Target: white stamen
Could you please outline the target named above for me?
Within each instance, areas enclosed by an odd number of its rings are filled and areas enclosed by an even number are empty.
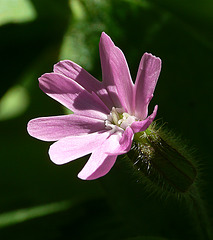
[[[119,117],[118,112],[117,112],[115,107],[113,107],[111,113],[110,114],[112,117],[112,119],[115,125],[118,125],[118,121]]]
[[[132,123],[139,120],[134,116],[132,116],[125,112],[121,108],[117,108],[113,107],[112,110],[105,121],[105,128],[108,129],[112,129],[114,133],[115,132],[123,132],[129,125],[130,127]]]

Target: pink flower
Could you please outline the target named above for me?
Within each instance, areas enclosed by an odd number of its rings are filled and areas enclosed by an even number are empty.
[[[50,146],[49,153],[50,159],[57,164],[64,164],[88,154],[92,153],[87,163],[77,176],[80,178],[86,180],[96,179],[108,173],[114,164],[118,155],[124,154],[130,150],[134,135],[134,133],[145,131],[155,118],[157,111],[157,104],[152,114],[147,117],[148,113],[148,106],[153,94],[161,69],[161,60],[151,54],[145,53],[142,58],[139,67],[135,83],[133,84],[125,57],[120,49],[116,47],[108,35],[102,33],[99,46],[103,80],[101,83],[78,65],[68,60],[61,61],[54,66],[54,72],[42,75],[39,79],[39,85],[42,91],[66,107],[74,112],[74,114],[60,116],[44,117],[33,119],[28,123],[28,131],[31,136],[44,141],[57,141]]]

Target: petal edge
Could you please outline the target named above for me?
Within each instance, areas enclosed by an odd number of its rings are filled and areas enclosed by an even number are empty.
[[[135,84],[134,88],[135,100],[135,113],[136,117],[140,118],[141,120],[146,118],[148,113],[148,106],[150,101],[151,101],[157,82],[161,69],[161,59],[157,57],[156,57],[149,53],[145,53],[142,57],[139,66]]]

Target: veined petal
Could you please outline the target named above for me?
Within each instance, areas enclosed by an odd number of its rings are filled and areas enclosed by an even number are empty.
[[[133,122],[131,126],[132,129],[134,133],[141,132],[141,131],[145,131],[153,121],[156,116],[157,112],[158,106],[156,105],[152,114],[144,120],[140,121]]]
[[[69,60],[63,60],[65,61],[61,61],[54,65],[54,72],[60,74],[64,75],[69,78],[77,82],[78,83],[90,93],[95,92],[102,100],[107,106],[110,110],[113,106],[113,103],[106,90],[103,86],[102,82],[99,81],[90,74],[80,66],[77,64]]]
[[[57,73],[64,75],[69,78],[76,81],[77,82],[88,91],[91,93],[102,88],[102,84],[95,78],[91,75],[79,65],[69,60],[63,60],[54,65],[54,72]]]
[[[62,104],[66,107],[72,110],[76,114],[90,117],[100,119],[106,119],[106,114],[109,114],[109,110],[96,94],[93,93],[91,94],[75,81],[63,75],[54,73],[46,73],[39,78],[39,85],[42,90],[48,95]]]
[[[138,71],[134,88],[135,96],[135,116],[141,119],[145,119],[147,117],[148,111],[148,107],[149,103],[153,96],[154,90],[160,73],[161,67],[161,62],[160,58],[156,57],[151,54],[147,53],[145,53],[142,57],[139,67]]]
[[[133,99],[133,82],[132,82],[128,66],[124,55],[122,51],[117,47],[114,44],[108,35],[104,33],[102,33],[99,46],[102,70],[102,74],[103,82],[115,104],[114,107],[123,107],[127,112],[131,114],[134,112]]]
[[[109,131],[104,131],[102,132],[97,132],[85,135],[76,136],[72,136],[64,138],[51,145],[49,151],[50,158],[54,163],[59,165],[64,164],[71,161],[84,156],[92,152],[101,145],[106,140],[109,135]]]
[[[102,120],[91,118],[85,116],[81,116],[74,114],[70,114],[72,115],[55,116],[49,117],[44,117],[33,119],[28,123],[27,129],[29,134],[34,137],[41,140],[46,141],[56,141],[62,138],[67,137],[72,135],[73,136],[91,133],[103,130],[105,129],[104,121]]]

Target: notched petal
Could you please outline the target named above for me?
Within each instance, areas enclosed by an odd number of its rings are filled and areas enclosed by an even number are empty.
[[[133,83],[131,79],[130,73],[127,62],[123,53],[118,47],[116,47],[110,37],[104,33],[102,33],[99,46],[102,70],[102,76],[104,85],[108,90],[110,95],[114,102],[114,107],[122,107],[131,114],[134,112],[134,106],[132,101],[133,97]],[[114,92],[117,93],[112,95],[110,90],[110,88],[115,87]]]
[[[135,116],[141,119],[145,119],[147,117],[148,111],[148,106],[153,96],[153,95],[157,82],[161,69],[161,59],[157,57],[156,57],[149,53],[145,53],[142,57],[139,67],[138,71],[134,88],[135,96]]]

